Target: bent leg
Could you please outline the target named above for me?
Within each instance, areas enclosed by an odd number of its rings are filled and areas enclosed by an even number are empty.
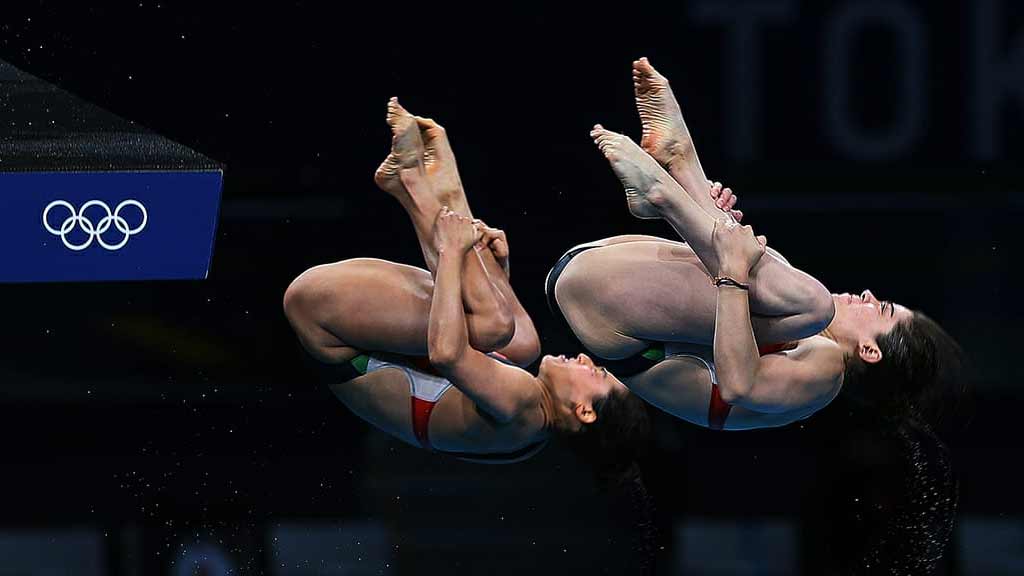
[[[318,360],[327,363],[340,363],[354,357],[359,350],[387,352],[415,356],[427,356],[427,329],[434,283],[429,272],[419,268],[371,258],[358,258],[311,268],[295,279],[285,292],[284,303],[285,313],[305,349]],[[486,353],[495,350],[492,331],[487,319],[467,314],[467,328],[471,346]]]
[[[495,333],[488,350],[496,350],[517,365],[524,366],[533,362],[540,354],[539,339],[532,321],[513,291],[506,274],[490,250],[482,249],[473,252],[467,260],[463,272],[464,303],[468,315],[481,317],[477,320]],[[441,206],[445,205],[462,216],[473,217],[459,174],[457,162],[445,129],[432,119],[415,117],[423,144],[424,183],[419,172],[403,173],[403,182],[412,187],[429,187],[432,203],[420,205],[419,212],[425,212],[427,218],[412,216],[423,251],[429,261],[436,261],[437,255],[432,241],[433,221]]]
[[[621,359],[640,352],[651,342],[680,342],[707,343],[713,338],[716,296],[699,261],[685,244],[662,241],[635,241],[588,249],[578,254],[564,269],[555,286],[555,299],[571,328],[588,350],[605,359]]]
[[[660,240],[626,242],[590,249],[580,253],[567,265],[555,286],[556,301],[576,335],[588,349],[605,359],[621,359],[641,351],[651,342],[684,342],[709,345],[713,342],[716,310],[717,293],[708,279],[708,272],[688,244]],[[761,343],[786,342],[807,336],[809,317],[799,314],[775,317],[752,316],[752,324],[756,340]]]
[[[793,340],[817,334],[831,323],[834,312],[834,306],[831,295],[821,282],[805,272],[792,266],[776,250],[769,250],[750,271],[750,313],[762,317],[762,328],[770,328],[770,334],[762,335],[770,339],[761,342],[777,342]],[[717,262],[710,247],[710,227],[706,224],[712,219],[690,197],[677,190],[662,206],[662,215],[680,234],[694,239],[689,244],[707,269],[717,269]],[[697,233],[689,233],[695,228]]]
[[[375,174],[375,183],[383,190],[397,199],[411,220],[428,269],[432,272],[436,269],[437,255],[433,237],[434,223],[444,201],[452,200],[468,214],[468,205],[465,201],[454,160],[441,127],[436,125],[428,129],[393,98],[388,105],[387,121],[393,132],[392,150]],[[479,253],[466,259],[463,272],[465,280],[463,300],[471,335],[482,351],[490,351],[508,344],[515,333],[514,312],[509,302],[497,291],[485,270]],[[450,190],[458,186],[458,196]]]
[[[426,355],[427,329],[432,288],[430,274],[425,270],[376,259],[358,258],[311,268],[295,279],[285,292],[284,305],[285,313],[304,347],[317,359],[329,363],[342,362],[355,355],[355,350],[388,352],[407,355]]]
[[[708,195],[709,184],[699,160],[692,136],[687,127],[668,80],[656,70],[645,57],[632,63],[636,101],[643,128],[642,148],[663,166],[693,202],[671,201],[663,215],[683,238],[690,239],[689,234],[697,235],[694,249],[701,250],[702,219],[694,210],[699,206],[711,219],[720,220],[726,216]],[[753,313],[778,318],[796,333],[823,329],[831,320],[833,309],[828,291],[814,278],[794,268],[773,249],[769,258],[763,258],[751,275],[751,309]],[[706,263],[709,258],[698,252]]]
[[[715,220],[688,195],[670,175],[648,154],[628,138],[597,126],[592,133],[597,144],[624,186],[631,213],[642,218],[664,218],[683,237],[704,266],[713,275],[718,273],[718,261],[710,242]],[[750,307],[753,314],[774,318],[776,323],[781,323],[779,330],[793,339],[805,337],[818,333],[828,325],[834,312],[831,296],[821,283],[770,254],[761,258],[750,272]]]

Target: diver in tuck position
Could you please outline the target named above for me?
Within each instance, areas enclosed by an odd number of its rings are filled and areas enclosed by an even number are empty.
[[[619,236],[577,246],[564,254],[545,281],[549,306],[578,340],[640,397],[679,418],[714,429],[747,429],[780,426],[809,416],[830,403],[841,392],[896,418],[917,418],[934,424],[963,390],[958,378],[961,353],[958,344],[924,314],[890,301],[879,300],[869,289],[858,295],[829,293],[819,281],[794,267],[728,214],[736,197],[708,183],[668,81],[644,58],[633,63],[634,89],[644,133],[640,145],[597,124],[591,134],[625,188],[629,209],[636,218],[664,218],[686,243],[647,236]],[[751,237],[745,246],[734,237],[743,233]],[[758,243],[765,252],[749,252]]]

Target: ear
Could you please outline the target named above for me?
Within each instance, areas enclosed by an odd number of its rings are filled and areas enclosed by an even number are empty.
[[[875,340],[873,339],[861,341],[858,345],[858,354],[862,361],[868,364],[873,364],[879,362],[882,358],[882,354]]]
[[[574,413],[579,421],[585,424],[590,424],[596,421],[596,413],[590,403],[580,403],[575,406]]]

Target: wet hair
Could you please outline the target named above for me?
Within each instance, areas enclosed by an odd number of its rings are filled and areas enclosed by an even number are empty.
[[[568,435],[567,440],[575,452],[591,465],[598,486],[610,499],[612,517],[631,545],[631,566],[640,574],[653,574],[653,561],[657,532],[655,527],[653,503],[643,479],[640,461],[645,448],[649,445],[650,421],[647,404],[633,393],[610,393],[604,401],[594,406],[598,417],[593,423],[585,424],[580,432]]]
[[[963,351],[959,344],[934,321],[922,313],[914,311],[912,318],[899,323],[887,333],[879,334],[876,338],[882,357],[877,363],[866,363],[855,359],[846,361],[843,390],[845,395],[856,402],[874,407],[880,410],[882,416],[893,421],[917,420],[938,431],[951,431],[956,425],[954,418],[967,415],[970,396],[963,371],[965,359]]]
[[[830,574],[934,574],[948,554],[958,505],[959,483],[951,452],[926,423],[911,418],[888,427],[874,412],[853,413],[844,423],[838,445],[841,477],[830,485],[845,497],[836,498],[830,524],[840,527],[833,534],[835,544],[830,555],[834,564]]]
[[[929,317],[915,310],[911,319],[899,322],[891,331],[875,336],[883,358],[873,364],[847,359],[843,390],[844,399],[851,402],[849,440],[861,452],[873,453],[858,469],[869,468],[876,472],[865,477],[866,500],[875,503],[874,507],[861,509],[850,519],[860,536],[847,544],[849,550],[841,562],[846,566],[842,573],[858,573],[867,565],[882,573],[932,573],[948,549],[958,502],[959,485],[948,443],[950,436],[967,423],[971,414],[971,396],[964,370],[966,356],[956,341]]]

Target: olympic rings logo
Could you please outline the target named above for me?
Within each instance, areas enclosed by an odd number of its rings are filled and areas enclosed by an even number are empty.
[[[148,213],[142,203],[133,199],[123,200],[112,212],[107,204],[99,200],[91,200],[82,205],[77,211],[71,203],[63,200],[56,200],[47,205],[42,214],[42,223],[46,230],[52,234],[60,237],[64,245],[72,251],[80,251],[89,247],[94,240],[107,251],[115,251],[125,247],[130,237],[142,231],[148,223]],[[68,210],[69,214],[58,228],[51,226],[48,220],[49,212],[55,208],[63,208]],[[127,207],[135,207],[141,214],[141,223],[133,228],[129,227],[128,221],[120,214]],[[86,210],[93,207],[99,207],[107,214],[95,224],[85,216]],[[78,244],[72,243],[67,236],[77,227],[81,228],[88,236],[87,240]],[[103,236],[112,226],[125,237],[114,244],[106,242]]]

